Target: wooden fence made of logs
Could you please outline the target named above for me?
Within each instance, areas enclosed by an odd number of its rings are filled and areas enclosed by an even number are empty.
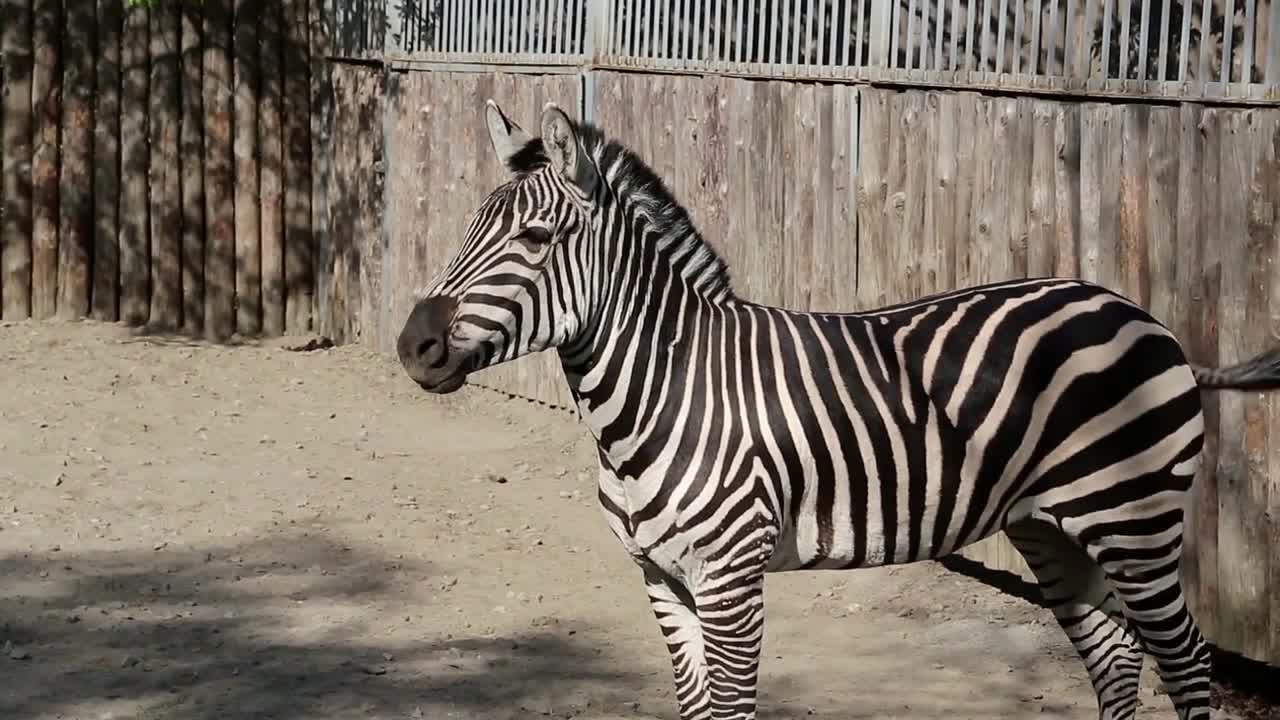
[[[326,24],[317,1],[169,0],[127,6],[124,0],[0,0],[0,134],[0,319],[89,317],[224,339],[234,334],[273,334],[312,328],[318,241],[313,231],[322,205],[312,201],[318,170],[312,160],[321,137],[312,127],[327,91],[321,62]]]

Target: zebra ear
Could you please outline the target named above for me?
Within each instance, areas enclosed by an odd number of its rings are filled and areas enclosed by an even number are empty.
[[[493,148],[503,166],[510,170],[514,170],[511,161],[533,138],[505,115],[493,99],[489,99],[486,104],[486,123]]]
[[[591,162],[585,157],[573,124],[564,111],[553,102],[548,102],[544,107],[541,122],[541,137],[546,154],[553,168],[570,179],[587,193],[591,192],[597,179]]]

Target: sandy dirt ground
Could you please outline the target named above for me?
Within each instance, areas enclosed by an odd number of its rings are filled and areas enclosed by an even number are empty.
[[[592,442],[571,416],[474,387],[444,399],[426,396],[388,359],[356,347],[293,353],[280,343],[219,347],[137,335],[113,325],[9,323],[0,331],[0,719],[138,718],[167,720],[349,718],[563,718],[676,720],[669,663],[635,568],[608,531],[595,504]],[[760,718],[1096,718],[1095,704],[1081,665],[1047,611],[932,562],[887,569],[774,575],[767,580],[767,635],[761,686]],[[1146,672],[1141,719],[1175,717]]]

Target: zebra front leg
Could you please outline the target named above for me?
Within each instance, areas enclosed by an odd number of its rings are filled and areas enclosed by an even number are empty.
[[[655,566],[645,565],[645,578],[652,607],[670,652],[681,720],[751,720],[755,718],[757,677],[763,634],[763,572],[752,570],[746,576],[732,575],[733,567],[727,567],[719,583],[714,575],[706,585],[693,592]]]
[[[679,582],[655,566],[645,563],[643,567],[650,603],[670,653],[681,720],[707,720],[713,717],[703,630],[698,618],[697,607],[692,594]]]
[[[697,593],[698,614],[701,625],[709,675],[713,720],[754,720],[756,713],[758,669],[763,637],[763,569],[745,569],[727,564],[720,572],[711,574]]]

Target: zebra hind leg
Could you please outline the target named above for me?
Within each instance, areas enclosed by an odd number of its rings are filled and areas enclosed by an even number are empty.
[[[1122,603],[1115,593],[1102,570],[1081,548],[1053,525],[1029,519],[1006,528],[1006,535],[1024,558],[1035,575],[1045,600],[1085,665],[1095,692],[1101,720],[1128,720],[1134,717],[1138,703],[1139,680],[1143,657],[1139,640],[1127,621]]]
[[[1146,651],[1154,658],[1158,673],[1180,720],[1208,720],[1210,713],[1211,652],[1187,606],[1180,575],[1180,563],[1183,525],[1180,516],[1167,527],[1155,528],[1145,537],[1105,536],[1092,541],[1089,552],[1106,571],[1110,582],[1123,602]],[[1170,538],[1153,551],[1150,544],[1164,538]]]

